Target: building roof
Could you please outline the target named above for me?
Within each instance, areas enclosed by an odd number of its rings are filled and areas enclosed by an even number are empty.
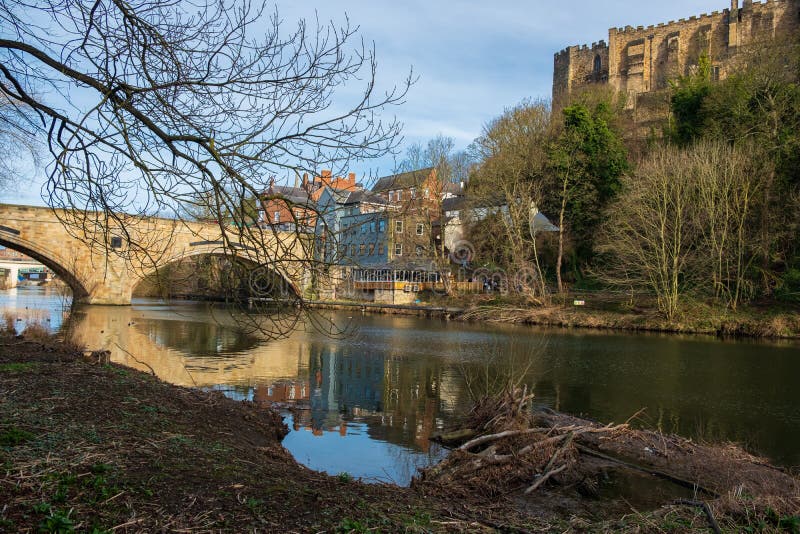
[[[533,224],[533,228],[534,232],[558,232],[559,230],[558,226],[554,225],[545,215],[538,211],[534,217]]]
[[[372,192],[365,190],[359,190],[355,191],[349,192],[349,196],[344,200],[343,204],[348,205],[364,203],[390,206],[390,204],[382,197]]]
[[[417,187],[423,184],[431,175],[434,171],[433,167],[407,172],[381,178],[373,186],[372,191],[378,193],[398,189],[407,189],[413,187]]]
[[[303,205],[309,203],[310,197],[308,192],[302,188],[298,187],[284,186],[279,186],[273,185],[262,194],[265,196],[279,196],[294,204]]]
[[[466,197],[462,196],[455,197],[447,198],[442,201],[442,211],[446,212],[463,210],[467,205],[467,201]]]

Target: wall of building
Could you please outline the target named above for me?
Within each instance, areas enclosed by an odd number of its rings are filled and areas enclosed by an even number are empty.
[[[615,28],[610,29],[607,43],[602,41],[591,46],[573,46],[556,54],[554,60],[553,104],[556,108],[565,104],[570,95],[593,84],[609,85],[616,91],[627,95],[628,106],[635,109],[640,95],[667,89],[670,81],[693,72],[701,55],[706,54],[711,60],[713,77],[722,79],[728,75],[734,66],[734,59],[741,47],[790,36],[800,31],[800,0],[768,0],[762,3],[748,0],[740,7],[737,0],[733,0],[729,9],[650,26]],[[597,62],[602,62],[602,68],[597,70]]]

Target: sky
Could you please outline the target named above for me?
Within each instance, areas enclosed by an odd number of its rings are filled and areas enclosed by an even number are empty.
[[[378,86],[384,88],[401,83],[411,68],[418,79],[402,106],[388,110],[388,117],[395,116],[404,124],[404,140],[400,150],[413,143],[423,143],[440,134],[454,138],[457,149],[463,149],[479,136],[485,124],[524,99],[550,99],[554,54],[570,45],[588,44],[607,38],[609,27],[650,25],[727,8],[731,4],[725,0],[672,0],[668,2],[644,2],[633,0],[572,0],[557,2],[534,0],[495,0],[491,2],[468,0],[406,0],[401,2],[381,0],[330,0],[323,2],[300,0],[277,0],[279,16],[289,25],[301,17],[341,23],[347,15],[352,25],[358,25],[365,42],[375,44],[378,64]],[[26,178],[12,191],[0,196],[3,202],[42,204],[39,194],[41,178]],[[388,156],[381,159],[357,164],[351,170],[360,177],[389,175],[395,168],[394,158]]]

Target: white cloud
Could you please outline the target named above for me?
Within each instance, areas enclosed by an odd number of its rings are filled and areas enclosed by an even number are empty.
[[[408,142],[424,140],[440,133],[454,137],[462,147],[479,134],[484,124],[524,98],[550,98],[553,54],[567,46],[594,42],[606,38],[608,27],[653,24],[727,8],[730,4],[722,0],[673,0],[669,2],[639,2],[632,0],[574,0],[570,2],[550,2],[515,0],[478,1],[474,0],[410,0],[403,2],[389,2],[385,0],[345,0],[321,2],[279,0],[279,13],[289,28],[300,16],[312,20],[316,15],[324,25],[329,19],[342,23],[346,13],[368,43],[374,41],[377,48],[380,86],[385,88],[402,81],[412,66],[420,78],[410,93],[404,106],[388,111],[406,124],[405,136]],[[393,165],[391,156],[377,162],[368,162],[353,171],[362,173],[379,166],[379,173],[390,173]]]

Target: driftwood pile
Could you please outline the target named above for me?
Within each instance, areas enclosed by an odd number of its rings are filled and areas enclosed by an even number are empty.
[[[581,453],[579,441],[587,434],[612,436],[627,429],[627,424],[601,427],[594,425],[559,425],[558,417],[552,417],[545,413],[532,413],[529,406],[533,396],[524,388],[507,388],[501,395],[485,398],[477,403],[467,418],[467,428],[440,437],[441,442],[449,446],[457,445],[448,457],[439,464],[422,471],[417,482],[459,494],[478,494],[489,497],[519,492],[530,495],[549,483],[573,481],[581,477],[576,468]]]

